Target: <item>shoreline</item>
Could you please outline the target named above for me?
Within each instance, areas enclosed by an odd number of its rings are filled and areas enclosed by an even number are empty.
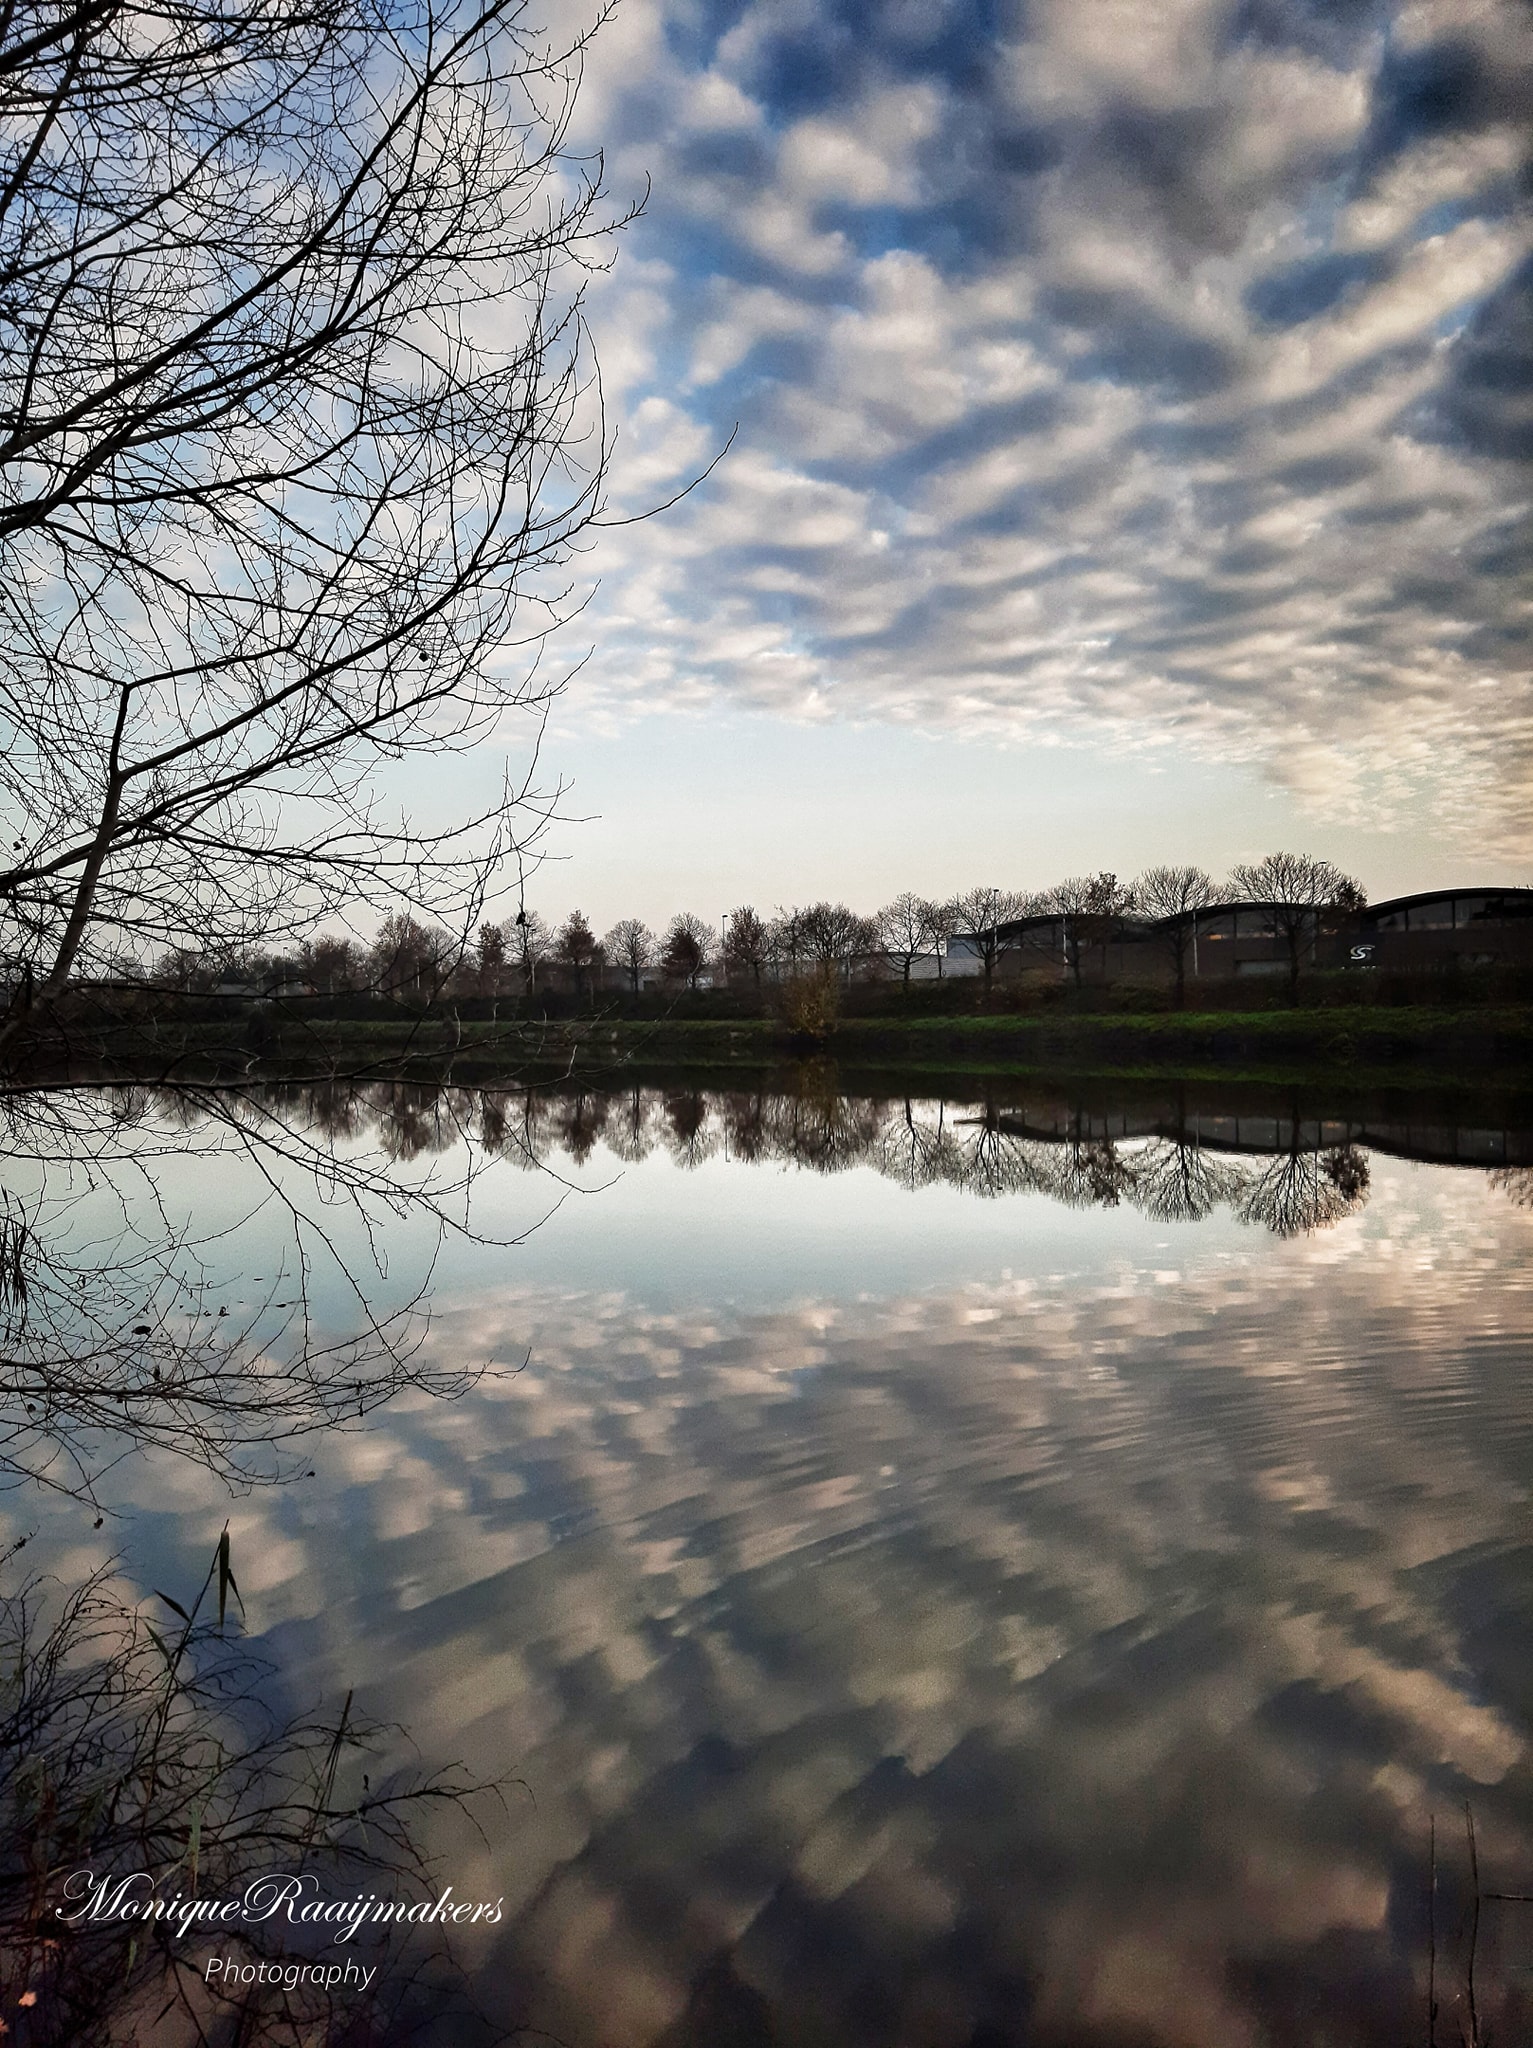
[[[821,1037],[794,1036],[777,1019],[738,1017],[586,1018],[460,1022],[438,1013],[374,1019],[304,1017],[269,1005],[230,1020],[153,1018],[104,1030],[74,1030],[65,1043],[44,1047],[8,1080],[12,1091],[87,1081],[130,1083],[388,1080],[488,1085],[503,1081],[690,1072],[748,1077],[820,1063],[888,1085],[892,1077],[1054,1076],[1397,1088],[1435,1092],[1533,1092],[1533,1003],[1467,1007],[1422,1005],[1147,1013],[972,1013],[842,1018]]]

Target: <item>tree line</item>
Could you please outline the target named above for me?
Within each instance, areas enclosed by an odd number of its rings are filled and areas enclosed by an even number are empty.
[[[555,976],[585,997],[616,975],[633,995],[657,981],[676,990],[695,989],[718,977],[753,988],[801,977],[845,978],[868,963],[908,984],[920,961],[942,978],[956,941],[976,960],[987,990],[1003,953],[1032,949],[1050,954],[1080,984],[1083,955],[1130,930],[1162,947],[1178,996],[1184,990],[1197,917],[1234,902],[1260,906],[1296,982],[1306,941],[1325,923],[1357,912],[1367,901],[1359,884],[1332,863],[1313,856],[1279,853],[1234,868],[1223,885],[1194,865],[1154,865],[1127,883],[1110,872],[1071,877],[1047,889],[1025,893],[985,884],[941,900],[905,890],[870,915],[829,899],[764,915],[749,903],[734,907],[717,926],[693,912],[678,912],[658,933],[638,917],[624,917],[600,935],[578,908],[555,925],[530,908],[501,923],[484,920],[471,936],[457,937],[401,911],[386,917],[371,943],[332,933],[307,941],[293,954],[234,953],[219,963],[187,950],[162,955],[152,978],[158,986],[183,990],[279,993],[296,988],[322,995],[377,992],[418,1000],[531,995]]]

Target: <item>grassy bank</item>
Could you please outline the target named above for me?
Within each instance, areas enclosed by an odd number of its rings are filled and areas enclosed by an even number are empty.
[[[1330,1078],[1411,1086],[1481,1085],[1492,1074],[1518,1086],[1533,1085],[1533,1003],[1464,1007],[1433,1005],[1126,1013],[1013,1012],[848,1016],[814,1040],[794,1036],[776,1019],[744,1016],[574,1017],[496,1022],[437,1015],[319,1018],[266,1006],[223,1019],[161,1019],[71,1035],[67,1065],[135,1075],[279,1074],[292,1080],[373,1074],[479,1082],[572,1070],[756,1075],[791,1061],[822,1057],[862,1073],[1068,1073],[1131,1077],[1240,1078],[1280,1083]],[[58,1053],[39,1066],[58,1078]]]
[[[1476,1081],[1492,1070],[1533,1075],[1533,1005],[1514,1005],[1497,1008],[1374,1007],[1119,1015],[978,1016],[964,1019],[917,1019],[891,1029],[883,1020],[846,1020],[835,1034],[839,1056],[869,1065],[891,1060],[924,1066],[979,1061],[987,1066],[1129,1074],[1236,1075],[1275,1080],[1341,1073],[1401,1080]]]

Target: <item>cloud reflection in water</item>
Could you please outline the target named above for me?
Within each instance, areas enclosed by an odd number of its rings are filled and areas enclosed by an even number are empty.
[[[432,1340],[446,1351],[531,1344],[526,1372],[454,1408],[421,1403],[333,1449],[328,1492],[282,1518],[296,1567],[324,1558],[324,1580],[275,1572],[263,1596],[285,1659],[360,1679],[425,1747],[520,1771],[534,1797],[493,1848],[513,1919],[487,1971],[508,2004],[576,2043],[697,2043],[1298,2042],[1397,2043],[1422,2027],[1428,1816],[1444,1831],[1444,1916],[1462,1901],[1456,1816],[1472,1798],[1488,1884],[1529,1889],[1533,1860],[1527,1717],[1533,1693],[1527,1516],[1533,1449],[1527,1216],[1483,1177],[1374,1159],[1370,1209],[1321,1237],[1178,1238],[1166,1268],[1127,1263],[1103,1279],[1005,1281],[743,1312],[705,1305],[665,1313],[632,1291],[482,1288],[447,1305]],[[1486,1909],[1480,2004],[1517,2039],[1529,1932],[1509,1906]],[[274,1510],[255,1504],[247,1552]],[[1444,1932],[1445,1997],[1458,1988]]]

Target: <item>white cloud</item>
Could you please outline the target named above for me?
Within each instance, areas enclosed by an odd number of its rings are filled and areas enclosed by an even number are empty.
[[[1435,206],[1472,199],[1486,187],[1516,177],[1526,150],[1526,135],[1514,125],[1503,123],[1476,134],[1435,138],[1423,142],[1383,166],[1364,191],[1346,205],[1335,226],[1334,239],[1341,249],[1385,247],[1406,234],[1420,217]]]
[[[771,103],[774,52],[830,33],[808,3],[745,5],[717,46],[689,71],[665,37],[660,9],[642,0],[638,23],[602,74],[603,108],[657,180],[652,214],[629,258],[592,303],[631,415],[632,463],[617,480],[627,505],[739,436],[710,483],[662,520],[604,542],[587,704],[693,704],[717,693],[794,715],[886,718],[1010,740],[1067,734],[1259,762],[1319,811],[1379,823],[1421,813],[1503,855],[1526,850],[1533,803],[1533,687],[1511,559],[1531,492],[1505,424],[1475,425],[1509,369],[1473,370],[1478,318],[1514,294],[1533,230],[1507,200],[1523,132],[1504,110],[1528,60],[1510,2],[1401,16],[1389,43],[1371,33],[1315,50],[1230,40],[1228,8],[1202,0],[1162,8],[1041,4],[980,86],[893,62],[895,42],[859,50],[846,91],[808,110]],[[1388,71],[1451,32],[1476,52],[1456,128],[1413,135]]]
[[[1394,274],[1329,317],[1311,321],[1271,348],[1269,371],[1258,387],[1261,398],[1287,399],[1324,385],[1349,368],[1430,332],[1446,316],[1466,313],[1475,301],[1506,279],[1533,244],[1529,225],[1496,227],[1480,221],[1468,221],[1446,234],[1431,236],[1412,250]]]
[[[786,188],[807,204],[840,201],[857,206],[914,201],[919,196],[913,151],[936,132],[940,115],[940,97],[930,86],[884,91],[846,110],[840,119],[812,118],[793,125],[782,141],[777,172]]]

